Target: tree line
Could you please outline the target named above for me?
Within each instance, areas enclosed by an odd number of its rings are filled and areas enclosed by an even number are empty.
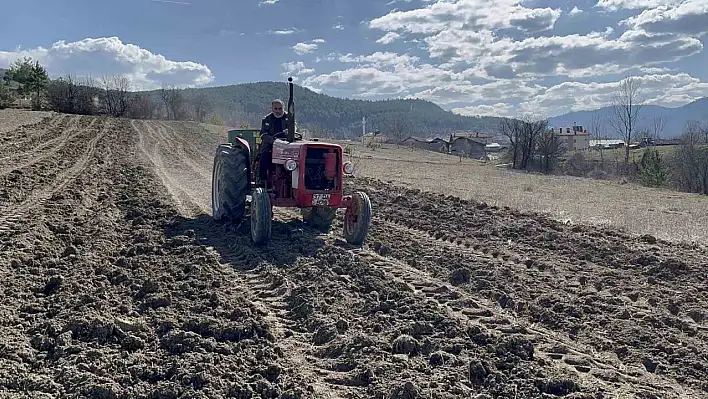
[[[152,92],[134,92],[131,80],[125,75],[105,75],[99,78],[89,77],[77,77],[70,74],[51,80],[44,66],[28,57],[13,62],[5,72],[0,83],[0,108],[10,107],[17,100],[29,97],[32,110],[50,110],[63,113],[90,115],[100,115],[138,119],[147,119],[192,120],[223,125],[224,121],[220,116],[211,112],[211,105],[207,97],[202,93],[192,91],[188,94],[187,90],[164,84],[159,90]]]

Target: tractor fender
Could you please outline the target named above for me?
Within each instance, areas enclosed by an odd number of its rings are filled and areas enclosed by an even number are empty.
[[[252,172],[252,154],[250,150],[250,146],[247,140],[241,137],[235,137],[231,143],[234,148],[238,148],[245,153],[247,161],[247,172],[249,177],[249,181],[253,179]]]
[[[234,147],[239,146],[243,149],[246,149],[250,156],[250,146],[248,142],[248,141],[241,137],[235,137],[233,143]]]

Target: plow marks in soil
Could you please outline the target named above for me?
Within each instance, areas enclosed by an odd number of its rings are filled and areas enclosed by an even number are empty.
[[[708,397],[706,253],[646,238],[631,238],[612,231],[559,224],[543,218],[433,194],[414,192],[367,179],[353,184],[371,195],[375,213],[368,243],[362,248],[350,247],[339,238],[341,215],[331,234],[321,234],[304,226],[295,212],[277,211],[272,240],[264,247],[251,247],[247,227],[214,223],[209,216],[212,153],[221,140],[196,124],[95,118],[64,115],[13,130],[0,147],[0,177],[4,184],[0,199],[0,276],[3,282],[0,315],[0,392],[29,397],[118,397],[355,398],[563,397],[584,398],[615,397]]]

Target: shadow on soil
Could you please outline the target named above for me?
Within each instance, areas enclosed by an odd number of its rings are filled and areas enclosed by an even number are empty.
[[[195,218],[178,217],[166,225],[165,234],[167,238],[185,237],[204,247],[213,247],[220,255],[222,263],[228,263],[238,269],[245,270],[255,268],[265,262],[280,267],[296,264],[299,257],[312,257],[316,255],[318,250],[324,246],[325,242],[320,232],[307,226],[299,219],[273,220],[271,238],[266,244],[258,246],[253,243],[250,238],[250,221],[247,216],[238,226],[213,220],[210,214],[202,214]]]

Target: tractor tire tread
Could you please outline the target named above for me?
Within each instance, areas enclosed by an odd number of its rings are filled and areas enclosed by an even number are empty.
[[[271,238],[272,222],[272,209],[269,194],[265,189],[259,187],[254,190],[252,195],[251,216],[250,222],[251,224],[251,237],[253,242],[257,245],[265,244]]]
[[[352,201],[356,201],[358,210],[360,210],[358,222],[354,227],[354,231],[349,231],[348,224],[346,219],[347,215],[345,213],[344,230],[345,239],[348,243],[354,245],[362,245],[366,238],[370,227],[372,213],[372,209],[370,200],[367,194],[357,190],[352,196]]]
[[[250,184],[248,170],[248,157],[245,151],[239,148],[235,148],[230,144],[220,144],[217,149],[214,162],[214,173],[216,173],[218,163],[221,163],[221,174],[213,177],[218,180],[220,190],[219,195],[220,202],[218,214],[213,208],[215,218],[229,221],[237,223],[243,219],[245,214],[246,198]]]

